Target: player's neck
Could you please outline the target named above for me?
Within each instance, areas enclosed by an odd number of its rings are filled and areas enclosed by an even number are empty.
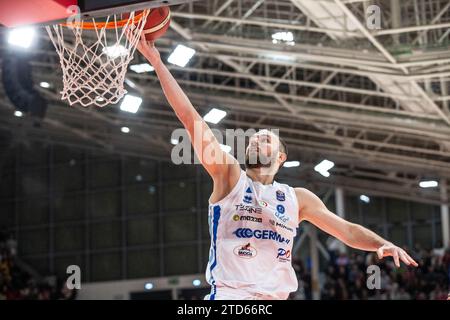
[[[246,175],[250,177],[253,181],[259,182],[264,185],[269,185],[273,183],[274,179],[274,175],[270,175],[262,173],[265,171],[260,168],[250,169],[247,168],[246,171]]]

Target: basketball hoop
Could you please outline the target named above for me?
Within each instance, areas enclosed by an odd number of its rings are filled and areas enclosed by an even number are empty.
[[[111,104],[116,104],[127,92],[124,87],[125,76],[128,66],[132,59],[149,14],[151,10],[146,10],[139,12],[130,12],[124,20],[120,15],[113,14],[105,18],[100,22],[92,18],[92,22],[82,21],[50,26],[46,26],[47,31],[60,59],[63,75],[63,81],[62,100],[67,100],[70,105],[79,104],[85,107],[95,105],[101,107]]]

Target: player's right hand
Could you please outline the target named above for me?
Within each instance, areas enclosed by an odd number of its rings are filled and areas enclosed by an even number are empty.
[[[400,267],[400,261],[404,262],[406,265],[410,265],[416,267],[418,266],[418,263],[407,254],[406,251],[399,247],[389,242],[387,242],[376,251],[379,259],[381,259],[384,257],[392,256],[394,260],[396,267]]]

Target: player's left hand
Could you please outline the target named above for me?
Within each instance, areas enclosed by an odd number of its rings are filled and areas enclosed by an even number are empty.
[[[407,265],[411,265],[417,268],[418,264],[414,259],[413,259],[401,248],[391,243],[387,243],[376,250],[379,259],[382,259],[384,257],[392,256],[394,260],[396,267],[400,267],[400,260],[404,262]]]

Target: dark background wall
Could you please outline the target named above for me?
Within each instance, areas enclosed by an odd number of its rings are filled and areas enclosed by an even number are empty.
[[[77,264],[82,268],[85,281],[93,281],[203,273],[207,264],[210,241],[208,231],[207,207],[212,185],[203,168],[197,165],[187,165],[175,166],[168,162],[116,155],[51,144],[32,142],[27,144],[5,145],[1,147],[0,168],[0,230],[6,230],[17,239],[19,256],[42,273],[64,276],[68,265]],[[418,243],[423,247],[434,247],[440,244],[441,234],[439,207],[430,205],[388,198],[371,197],[369,205],[361,202],[358,194],[346,194],[346,216],[348,220],[362,224],[395,242],[402,245],[412,246]],[[327,199],[327,206],[334,211],[334,195]],[[302,246],[302,255],[307,255],[307,246]],[[304,186],[299,177],[297,186]],[[320,234],[320,239],[325,240],[326,234]]]

